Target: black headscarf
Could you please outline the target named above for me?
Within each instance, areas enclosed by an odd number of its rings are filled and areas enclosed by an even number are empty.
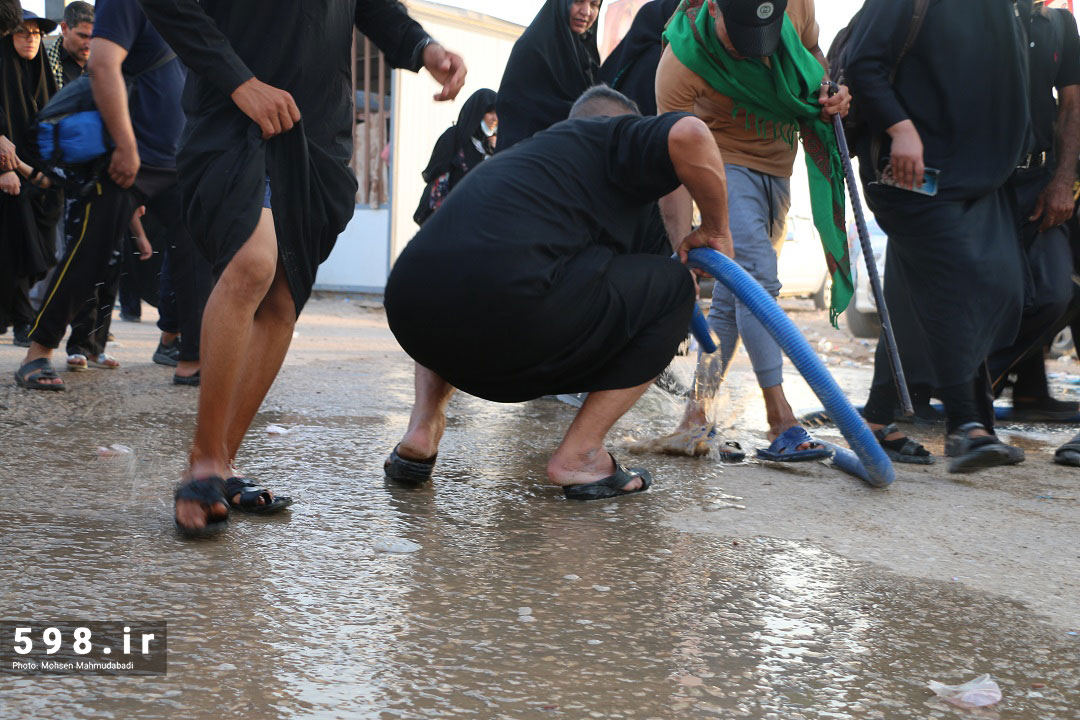
[[[54,263],[53,235],[62,207],[62,195],[56,190],[43,191],[24,181],[19,196],[0,195],[0,264],[7,264],[15,277],[40,278]],[[39,45],[38,54],[31,60],[24,59],[15,51],[13,36],[0,38],[0,134],[7,136],[16,146],[20,159],[28,161],[29,155],[26,142],[36,114],[57,90],[55,79],[46,61],[43,43]]]
[[[447,129],[437,141],[428,164],[422,173],[425,181],[429,183],[440,175],[450,170],[452,162],[460,150],[465,153],[466,165],[470,169],[483,160],[485,155],[491,155],[490,143],[480,127],[482,119],[487,113],[495,110],[497,94],[491,89],[483,88],[472,94],[461,108],[456,124]],[[481,154],[472,143],[474,136],[484,144],[485,152]]]
[[[56,81],[47,63],[44,50],[44,42],[40,43],[37,55],[31,60],[24,59],[15,50],[13,36],[0,38],[0,133],[8,137],[22,152],[25,139],[25,134],[37,113],[57,90]]]
[[[567,118],[572,105],[583,92],[596,83],[599,64],[595,25],[582,35],[572,32],[569,22],[569,10],[572,0],[548,0],[515,44],[506,67],[498,93],[499,132],[497,150],[502,151],[544,129]]]
[[[655,75],[662,53],[662,33],[681,0],[653,0],[639,10],[628,32],[600,67],[599,80],[629,97],[639,105],[643,115],[655,115],[657,111],[655,92]]]

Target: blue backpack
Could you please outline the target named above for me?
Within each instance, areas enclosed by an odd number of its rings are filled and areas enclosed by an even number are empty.
[[[89,75],[83,75],[63,87],[35,117],[35,129],[32,136],[36,144],[36,156],[43,164],[53,169],[78,168],[92,164],[106,156],[114,146],[94,102]],[[141,76],[164,66],[175,58],[176,54],[170,50],[154,64],[134,76],[125,78],[128,87],[129,101],[134,89],[134,83]]]

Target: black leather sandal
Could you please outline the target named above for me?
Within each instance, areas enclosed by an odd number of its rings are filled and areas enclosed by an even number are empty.
[[[564,495],[568,499],[585,501],[610,498],[647,491],[651,486],[652,482],[651,474],[646,470],[639,468],[631,468],[628,472],[612,457],[615,467],[615,474],[591,483],[563,486]],[[628,490],[623,489],[636,479],[641,479],[641,485],[638,489]]]
[[[929,465],[936,461],[933,455],[920,444],[915,442],[906,436],[892,440],[885,440],[888,435],[900,432],[895,422],[873,432],[876,438],[888,457],[895,462],[912,464]]]
[[[246,513],[264,515],[278,513],[293,504],[292,498],[287,496],[276,496],[271,494],[269,490],[257,486],[247,478],[232,477],[225,480],[225,493],[229,507]],[[233,498],[239,494],[239,500],[234,503]]]

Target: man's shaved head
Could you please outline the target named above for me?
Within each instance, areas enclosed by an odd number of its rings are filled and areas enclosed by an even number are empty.
[[[635,102],[621,93],[605,85],[598,85],[590,88],[583,93],[574,104],[568,118],[597,117],[612,117],[622,115],[641,115],[640,109]]]

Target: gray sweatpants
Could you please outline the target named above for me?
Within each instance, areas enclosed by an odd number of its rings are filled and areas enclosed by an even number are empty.
[[[785,239],[786,218],[790,205],[790,180],[765,174],[740,166],[728,164],[726,168],[730,225],[734,243],[735,261],[776,298],[781,288],[777,267],[778,254]],[[760,387],[767,388],[782,384],[782,353],[778,344],[750,311],[722,284],[717,282],[714,289],[711,308],[708,317],[709,325],[720,339],[721,367],[725,373],[736,350],[740,336],[744,342]]]

